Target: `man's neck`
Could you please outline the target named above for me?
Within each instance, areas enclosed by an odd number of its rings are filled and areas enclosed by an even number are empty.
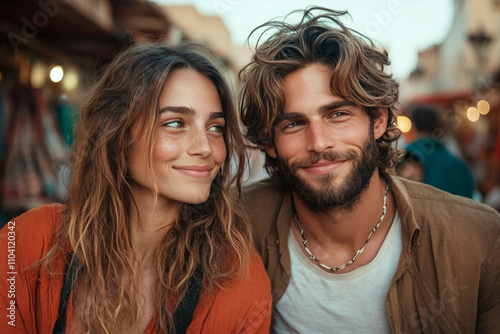
[[[339,208],[333,208],[326,213],[312,212],[294,195],[294,202],[298,217],[308,243],[308,249],[324,264],[332,267],[336,267],[349,261],[363,245],[370,233],[380,220],[383,210],[383,204],[386,185],[386,181],[376,172],[372,177],[368,186],[351,210],[347,210]],[[364,260],[357,259],[358,265],[350,267],[354,268],[367,263],[375,256],[389,230],[395,214],[395,205],[389,189],[386,215],[376,233],[373,234],[365,251],[369,255],[363,255]],[[298,242],[303,243],[297,224],[292,223],[292,230]],[[343,272],[350,271],[347,267]]]

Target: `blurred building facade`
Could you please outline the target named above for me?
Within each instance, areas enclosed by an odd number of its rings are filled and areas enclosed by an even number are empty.
[[[500,0],[455,0],[454,18],[449,33],[443,42],[420,52],[417,66],[408,79],[401,83],[402,113],[408,113],[412,106],[418,104],[433,104],[441,109],[442,132],[435,134],[449,144],[453,151],[463,158],[474,171],[478,189],[484,200],[492,190],[498,189],[500,180],[500,138],[499,134],[500,124]],[[405,135],[408,142],[412,140],[412,131]]]
[[[219,18],[201,16],[192,7],[169,10],[147,0],[3,0],[0,4],[0,226],[8,220],[29,209],[47,203],[64,200],[70,175],[69,160],[73,135],[73,126],[78,117],[78,110],[83,100],[86,90],[103,67],[121,50],[131,45],[150,42],[160,42],[175,44],[185,40],[194,40],[208,44],[228,69],[228,77],[235,82],[237,71],[244,61],[240,52],[232,51],[229,33]]]
[[[223,59],[227,67],[235,74],[244,66],[249,62],[252,54],[250,49],[245,46],[237,46],[232,43],[230,32],[223,21],[220,16],[213,16],[200,14],[194,6],[163,6],[162,10],[172,24],[174,30],[171,35],[173,38],[191,40],[203,43]],[[175,39],[171,41],[175,44]]]
[[[427,95],[438,92],[473,92],[477,89],[492,83],[493,75],[500,70],[500,0],[455,0],[454,19],[448,35],[442,43],[420,52],[417,67],[404,85],[406,91],[414,95]],[[410,96],[404,96],[406,100]]]

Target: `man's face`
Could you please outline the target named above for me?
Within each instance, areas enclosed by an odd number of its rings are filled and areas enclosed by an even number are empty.
[[[279,170],[284,181],[310,210],[323,211],[336,207],[351,209],[368,185],[371,178],[378,165],[378,150],[375,142],[384,132],[387,119],[387,112],[382,112],[382,116],[371,121],[364,109],[332,93],[330,89],[331,69],[325,65],[315,63],[284,76],[283,82],[286,104],[283,118],[275,125],[274,144],[265,148],[271,157],[277,158]]]

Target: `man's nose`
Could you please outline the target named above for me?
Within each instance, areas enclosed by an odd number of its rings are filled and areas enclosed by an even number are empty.
[[[333,135],[331,127],[323,122],[319,121],[314,121],[309,123],[307,137],[307,150],[311,152],[315,152],[319,153],[323,152],[328,149],[333,147],[334,145]]]

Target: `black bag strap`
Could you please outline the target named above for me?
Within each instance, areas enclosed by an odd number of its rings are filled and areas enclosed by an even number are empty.
[[[192,315],[200,295],[203,276],[201,267],[198,267],[193,275],[190,279],[187,292],[174,314],[174,321],[176,332],[178,334],[185,334],[186,331],[191,321]],[[64,277],[64,283],[61,292],[61,297],[59,305],[58,317],[53,330],[53,334],[64,334],[66,330],[67,307],[69,298],[79,262],[76,258],[72,261],[73,253],[69,253],[67,259],[66,269]]]
[[[186,331],[191,321],[192,315],[200,295],[201,290],[201,286],[203,275],[201,268],[202,267],[198,267],[193,275],[190,279],[188,289],[178,308],[177,309],[174,314],[174,322],[176,330],[176,334],[184,334]]]
[[[64,276],[64,281],[61,293],[61,296],[59,306],[58,316],[53,330],[53,334],[64,334],[66,330],[66,326],[67,310],[68,302],[72,287],[76,273],[76,271],[79,266],[79,262],[77,258],[73,259],[73,253],[69,253],[67,257],[67,261],[66,268]]]

